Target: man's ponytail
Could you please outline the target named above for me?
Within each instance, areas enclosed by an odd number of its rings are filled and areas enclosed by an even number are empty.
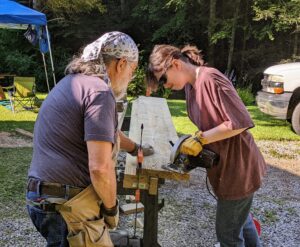
[[[201,54],[201,50],[199,50],[196,46],[192,46],[188,45],[181,49],[181,53],[186,57],[188,58],[189,62],[197,66],[200,66],[205,65],[203,58],[203,55]]]

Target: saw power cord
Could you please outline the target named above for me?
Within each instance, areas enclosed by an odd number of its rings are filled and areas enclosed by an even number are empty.
[[[215,200],[219,200],[217,198],[210,189],[208,183],[208,176],[206,172],[206,186],[209,193]]]

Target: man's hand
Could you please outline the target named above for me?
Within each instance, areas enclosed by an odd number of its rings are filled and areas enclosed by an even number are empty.
[[[142,147],[144,157],[145,156],[149,156],[153,154],[154,153],[154,149],[151,145],[146,143],[147,144],[143,144]],[[133,151],[129,152],[127,152],[133,156],[136,156],[138,153],[139,145],[135,143],[135,147]]]
[[[120,143],[120,147],[123,151],[124,150],[133,156],[136,156],[138,153],[139,145],[130,139],[123,133],[120,131],[119,130]],[[144,156],[148,156],[153,154],[154,152],[154,148],[150,145],[146,143],[142,146],[142,148]]]
[[[109,209],[105,208],[104,204],[102,203],[100,207],[100,216],[105,218],[104,219],[105,223],[108,225],[109,229],[113,229],[117,228],[119,221],[119,205],[118,200],[113,208]]]
[[[188,138],[184,141],[180,147],[180,153],[189,155],[196,156],[202,151],[203,147],[207,142],[207,140],[206,139],[202,137],[202,133],[203,132],[199,131],[192,136]]]

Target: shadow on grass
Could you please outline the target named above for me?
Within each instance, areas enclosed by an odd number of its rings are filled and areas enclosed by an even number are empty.
[[[33,132],[35,121],[0,121],[0,131],[13,131],[17,128],[20,128],[28,131]]]
[[[251,116],[252,120],[253,120],[258,123],[259,123],[260,126],[270,126],[268,127],[277,126],[287,126],[291,124],[287,121],[279,119],[277,119],[262,112],[255,106],[249,106],[247,108]]]
[[[168,103],[169,109],[171,113],[172,117],[182,117],[187,116],[186,105],[185,101],[181,100],[174,100],[170,101],[169,99]]]
[[[13,202],[20,203],[24,201],[28,167],[31,161],[32,153],[32,148],[0,148],[0,155],[1,159],[0,166],[0,181],[1,185],[0,192],[0,201],[4,204],[9,202]]]

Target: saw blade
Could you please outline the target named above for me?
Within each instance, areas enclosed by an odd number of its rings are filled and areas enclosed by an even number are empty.
[[[162,165],[162,167],[165,171],[166,170],[182,174],[185,173],[181,168],[182,167],[177,166],[174,164],[168,164],[166,165]]]
[[[180,137],[176,142],[171,149],[170,158],[170,163],[173,164],[175,163],[177,158],[179,154],[181,144],[188,138],[192,136],[190,135],[184,135]]]

